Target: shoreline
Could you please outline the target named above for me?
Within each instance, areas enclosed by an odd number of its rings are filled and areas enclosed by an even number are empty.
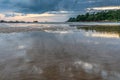
[[[116,22],[110,23],[103,22],[105,23],[101,22],[67,22],[61,23],[63,22],[57,23],[59,22],[55,22],[53,23],[43,23],[45,24],[58,24],[57,26],[44,27],[42,24],[42,23],[37,23],[42,25],[40,25],[35,27],[18,27],[12,26],[14,27],[10,26],[12,27],[4,27],[4,25],[0,25],[0,33],[6,33],[17,32],[21,32],[36,31],[42,31],[49,30],[56,31],[58,29],[63,30],[63,26],[62,28],[61,25],[58,25],[60,24],[64,24],[70,26],[68,27],[64,26],[64,29],[66,29],[70,27],[77,27],[75,26],[82,27],[89,27],[87,26],[91,27],[96,26],[96,27],[100,27],[103,26],[101,27],[106,26],[111,27],[112,25],[112,27],[116,26],[120,26],[120,23]],[[31,25],[30,22],[29,24]],[[5,24],[7,24],[6,22]],[[36,22],[35,24],[37,24]]]
[[[120,22],[69,22],[67,23],[71,26],[120,26]]]

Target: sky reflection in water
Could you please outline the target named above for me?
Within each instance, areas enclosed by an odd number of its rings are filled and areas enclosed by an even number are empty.
[[[102,32],[97,30],[90,30],[92,29],[87,30],[82,28],[78,30],[77,29],[73,30],[65,31],[64,30],[60,31],[53,31],[49,30],[45,31],[38,31],[24,32],[14,33],[16,32],[10,33],[0,33],[0,79],[3,80],[22,80],[52,80],[65,80],[63,79],[72,80],[102,80],[119,80],[120,78],[120,68],[119,70],[120,64],[119,65],[120,57],[119,59],[120,53],[120,41],[119,34],[115,32],[110,32],[106,31]]]

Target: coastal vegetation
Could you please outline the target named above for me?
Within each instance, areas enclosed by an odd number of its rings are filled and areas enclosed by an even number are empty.
[[[77,17],[73,17],[69,18],[68,22],[76,22],[89,21],[107,21],[105,22],[110,21],[116,22],[114,21],[120,21],[120,10],[104,10],[106,11],[102,11],[92,12],[88,13],[79,15]]]

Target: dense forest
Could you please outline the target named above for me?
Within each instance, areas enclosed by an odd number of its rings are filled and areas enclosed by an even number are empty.
[[[73,17],[69,18],[68,22],[73,22],[86,21],[120,21],[120,10],[108,10],[110,11],[105,11],[95,12],[87,13],[83,15],[78,15],[77,17]]]

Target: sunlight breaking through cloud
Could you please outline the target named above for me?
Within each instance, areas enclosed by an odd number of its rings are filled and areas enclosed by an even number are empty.
[[[120,6],[108,6],[104,7],[97,7],[91,8],[87,8],[87,10],[116,10],[120,9]]]

